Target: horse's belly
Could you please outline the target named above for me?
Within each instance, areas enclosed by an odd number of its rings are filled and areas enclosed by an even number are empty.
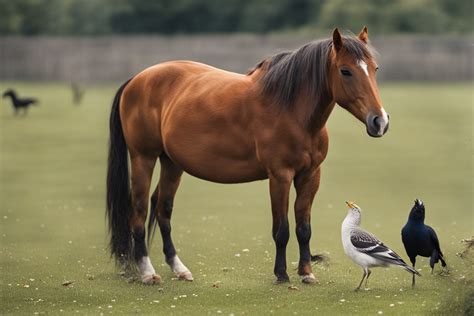
[[[256,153],[255,146],[250,137],[245,130],[240,130],[234,126],[234,128],[225,127],[215,128],[211,125],[199,123],[193,123],[192,120],[188,120],[184,124],[176,124],[172,127],[167,126],[163,130],[163,142],[164,148],[168,156],[185,171],[192,175],[205,180],[221,183],[238,183],[255,181],[267,178],[266,171],[257,158]]]
[[[188,173],[198,178],[209,181],[219,183],[240,183],[249,182],[266,179],[267,178],[267,174],[255,165],[249,164],[245,162],[237,162],[233,161],[225,162],[221,160],[219,163],[210,164],[206,166],[197,166],[194,164],[182,163],[178,162],[179,165]]]
[[[258,161],[249,157],[246,159],[238,159],[228,156],[224,153],[204,147],[193,150],[188,146],[184,151],[182,147],[178,150],[174,145],[169,146],[165,146],[167,153],[172,160],[177,164],[186,172],[196,177],[213,182],[224,183],[236,183],[249,182],[259,180],[266,179],[267,175],[264,169],[262,169]]]

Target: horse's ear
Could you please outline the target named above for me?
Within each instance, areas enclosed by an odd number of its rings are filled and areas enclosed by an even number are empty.
[[[368,30],[367,26],[364,26],[360,33],[359,32],[358,38],[363,42],[367,44],[369,39],[368,38]]]
[[[340,50],[342,47],[343,46],[342,37],[338,29],[339,28],[335,28],[333,32],[333,47],[335,48],[336,52]]]

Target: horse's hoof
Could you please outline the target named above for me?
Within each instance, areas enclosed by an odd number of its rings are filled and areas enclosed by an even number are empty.
[[[311,284],[316,283],[316,279],[314,275],[312,274],[314,273],[310,273],[310,274],[300,276],[301,278],[302,283],[309,284]]]
[[[194,280],[191,272],[190,271],[187,271],[179,273],[178,272],[177,276],[179,280],[192,281]]]
[[[278,277],[274,282],[273,280],[273,284],[276,285],[284,283],[288,283],[290,282],[289,277]]]
[[[142,283],[148,285],[153,285],[161,283],[161,277],[158,275],[154,274],[152,275],[148,275],[142,276]]]

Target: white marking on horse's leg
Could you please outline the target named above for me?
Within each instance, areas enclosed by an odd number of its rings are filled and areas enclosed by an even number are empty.
[[[303,283],[307,283],[307,284],[311,283],[315,283],[316,281],[316,279],[314,275],[312,274],[314,273],[308,273],[310,274],[302,275],[300,276]]]
[[[369,76],[367,63],[362,60],[359,60],[358,63],[359,67],[361,67],[364,72],[367,76]]]
[[[193,277],[191,273],[187,267],[183,264],[177,255],[175,255],[169,262],[169,264],[172,270],[176,275],[178,278],[184,280],[189,281],[193,281]]]
[[[148,284],[153,284],[160,283],[161,279],[159,275],[157,275],[154,268],[151,263],[150,259],[148,256],[144,256],[139,260],[138,265],[141,277],[143,283]]]

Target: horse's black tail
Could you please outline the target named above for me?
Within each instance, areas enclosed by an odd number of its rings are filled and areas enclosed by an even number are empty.
[[[120,99],[123,91],[129,80],[120,87],[115,95],[110,116],[110,135],[108,160],[107,181],[106,214],[108,218],[108,225],[110,236],[110,248],[111,256],[114,256],[118,264],[124,265],[128,266],[131,258],[132,241],[129,221],[131,212],[131,204],[130,183],[128,161],[128,151],[124,136],[120,118]]]

